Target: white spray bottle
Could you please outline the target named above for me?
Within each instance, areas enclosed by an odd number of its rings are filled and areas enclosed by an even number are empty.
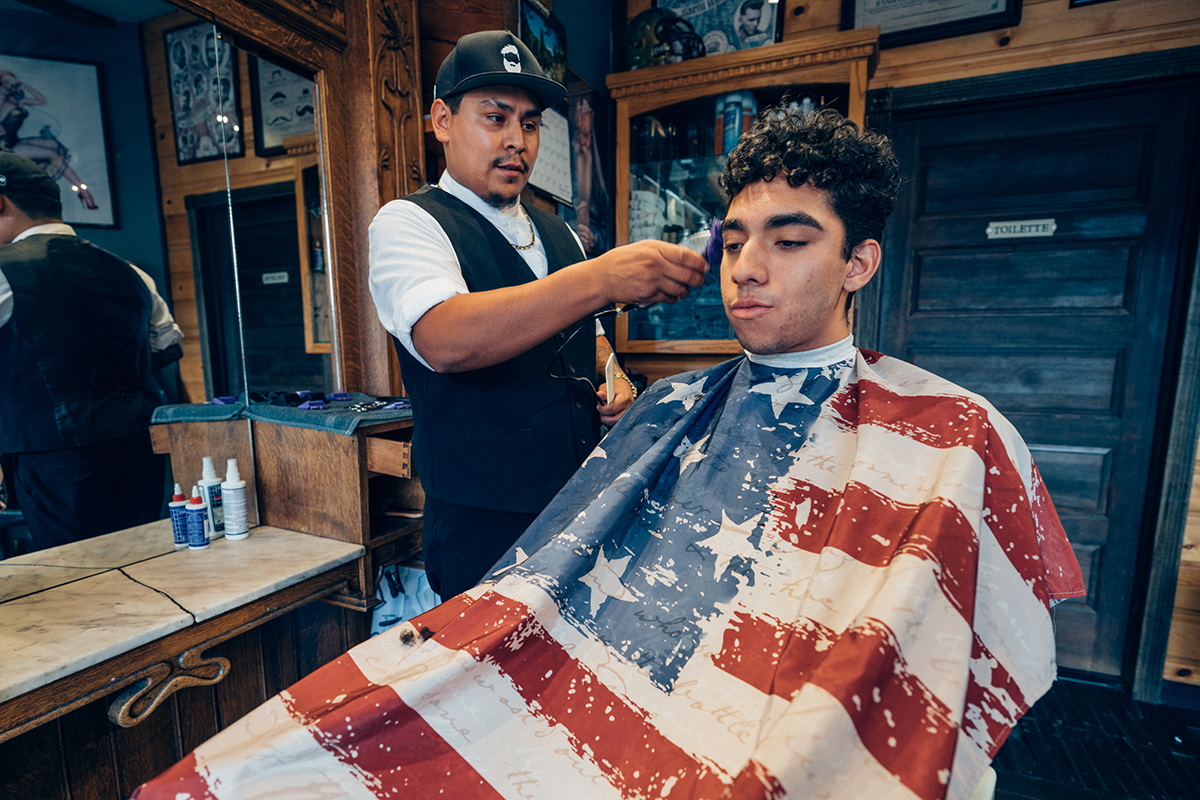
[[[203,498],[208,509],[208,532],[210,538],[216,538],[224,535],[224,520],[221,481],[215,472],[212,458],[205,456],[203,460],[203,469],[202,478],[198,483]]]
[[[227,463],[227,473],[225,481],[221,483],[221,494],[223,504],[225,539],[235,541],[245,539],[248,535],[248,525],[246,491],[246,482],[240,478],[236,458],[228,458]]]

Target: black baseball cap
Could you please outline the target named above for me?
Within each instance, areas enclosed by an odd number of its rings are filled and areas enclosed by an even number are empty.
[[[45,196],[57,200],[61,200],[61,191],[58,183],[33,161],[11,152],[0,152],[0,194],[11,192]]]
[[[434,90],[434,99],[443,99],[480,87],[494,85],[510,85],[528,90],[538,98],[544,108],[555,106],[567,94],[564,86],[548,77],[527,46],[508,30],[472,32],[462,37],[438,69]]]

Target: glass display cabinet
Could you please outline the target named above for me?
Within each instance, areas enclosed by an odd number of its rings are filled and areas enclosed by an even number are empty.
[[[878,28],[806,36],[778,44],[610,75],[606,81],[617,107],[616,228],[618,245],[652,238],[702,249],[712,222],[724,214],[726,200],[717,182],[729,151],[760,110],[785,100],[803,107],[830,105],[861,125],[864,121],[867,80],[877,58]],[[617,318],[616,344],[628,367],[653,379],[708,365],[740,352],[721,304],[719,277],[714,271],[705,285],[677,304],[658,304]]]

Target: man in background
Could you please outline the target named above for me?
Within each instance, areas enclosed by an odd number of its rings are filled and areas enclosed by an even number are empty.
[[[74,542],[158,519],[163,505],[165,458],[152,453],[148,428],[152,411],[162,400],[151,371],[180,357],[180,333],[148,276],[125,261],[79,238],[62,220],[60,188],[55,181],[32,161],[11,153],[0,153],[0,364],[0,415],[14,494],[36,550]]]

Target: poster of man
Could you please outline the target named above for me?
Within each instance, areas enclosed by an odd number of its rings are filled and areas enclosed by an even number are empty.
[[[706,55],[715,55],[759,46],[775,42],[780,26],[778,17],[784,3],[772,3],[768,0],[658,0],[657,7],[673,11],[692,25],[696,33],[704,42]]]
[[[115,224],[108,171],[107,151],[101,112],[98,69],[95,65],[53,60],[0,55],[0,151],[12,152],[34,161],[57,181],[62,190],[63,220],[72,225],[111,226]]]

